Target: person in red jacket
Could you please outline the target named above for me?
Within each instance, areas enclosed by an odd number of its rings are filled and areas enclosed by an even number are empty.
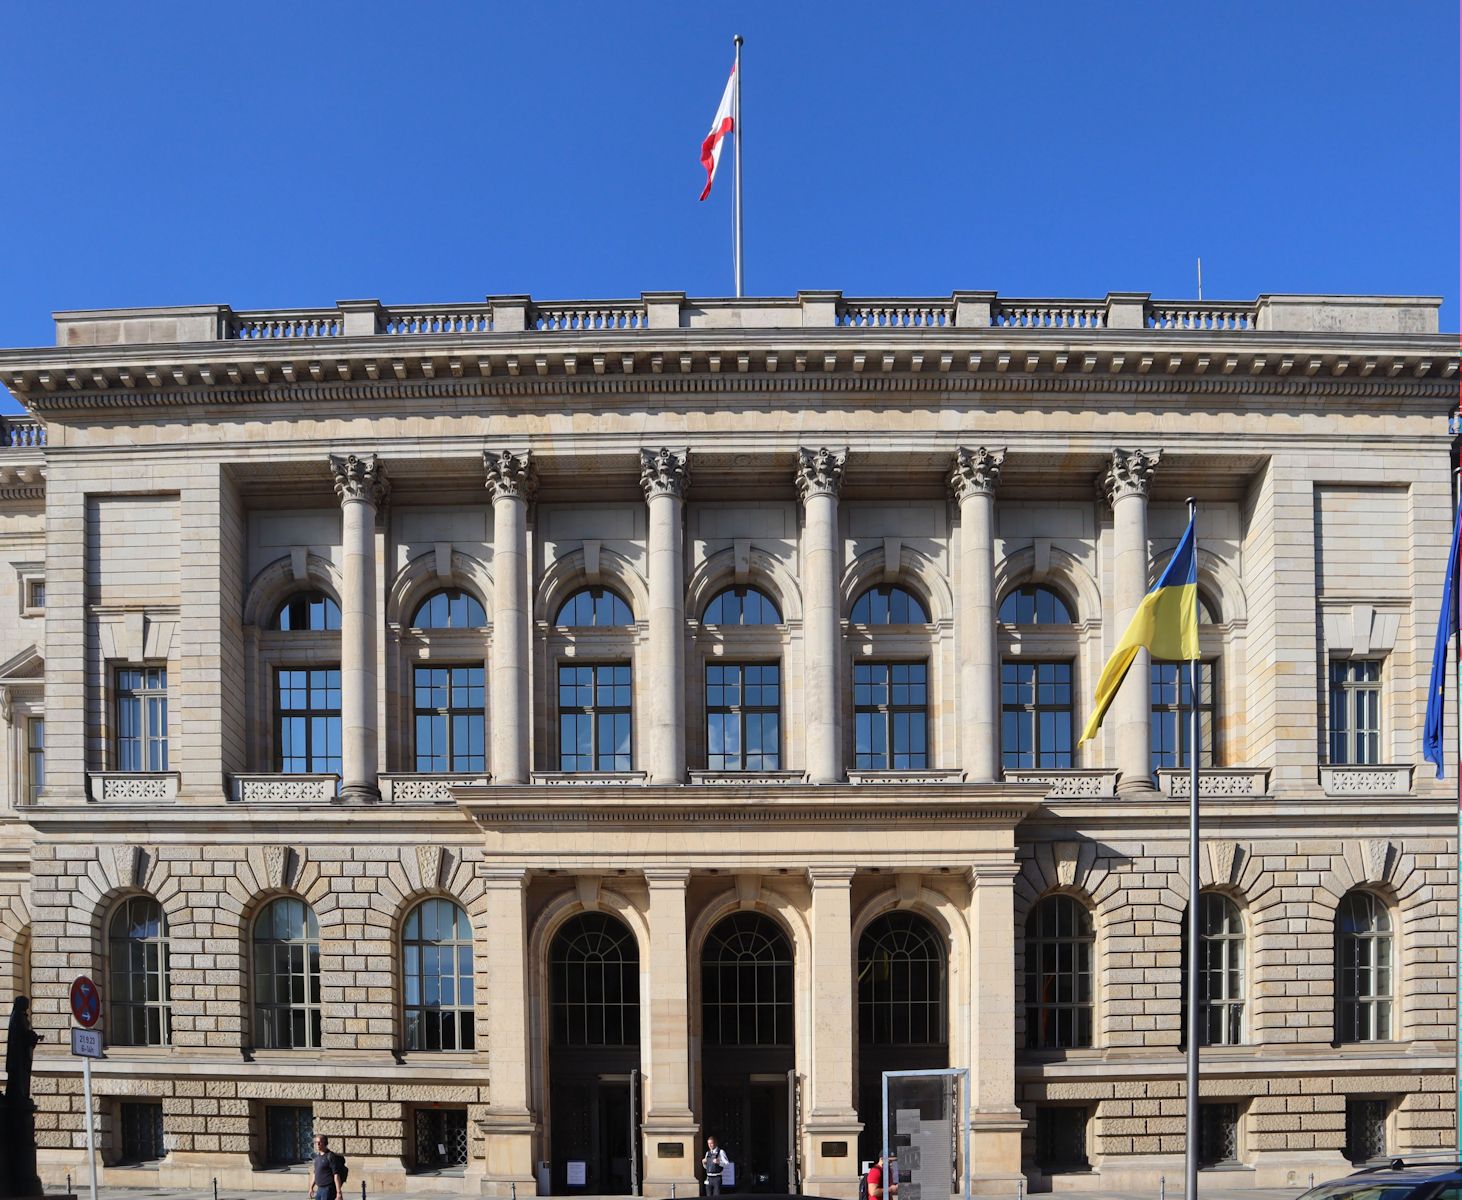
[[[878,1161],[870,1168],[866,1177],[866,1192],[869,1200],[885,1200],[884,1175],[884,1161],[881,1154]],[[887,1163],[891,1181],[887,1188],[887,1196],[896,1196],[899,1190],[897,1170],[897,1158],[891,1154]]]

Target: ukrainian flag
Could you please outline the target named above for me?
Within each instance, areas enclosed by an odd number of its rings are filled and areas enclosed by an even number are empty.
[[[1196,514],[1190,522],[1162,575],[1142,600],[1116,649],[1106,664],[1097,683],[1094,707],[1078,744],[1093,739],[1139,650],[1145,646],[1155,658],[1170,660],[1191,660],[1199,657],[1196,557]]]

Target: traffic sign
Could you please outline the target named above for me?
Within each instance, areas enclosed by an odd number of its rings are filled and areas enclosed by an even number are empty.
[[[73,1055],[89,1058],[103,1058],[102,1034],[101,1030],[74,1028],[71,1031],[71,1047]]]
[[[89,977],[82,975],[75,978],[70,991],[70,1002],[75,1020],[81,1025],[89,1029],[96,1024],[100,1016],[101,1006],[100,994],[95,984]]]

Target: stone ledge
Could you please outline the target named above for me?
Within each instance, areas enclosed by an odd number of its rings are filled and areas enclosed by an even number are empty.
[[[1220,768],[1216,769],[1199,769],[1199,797],[1263,796],[1268,793],[1269,771],[1265,768]],[[1173,798],[1188,798],[1191,790],[1191,773],[1188,769],[1175,768],[1158,770],[1159,788],[1164,795]]]
[[[1116,769],[1074,769],[1060,770],[1038,769],[1013,769],[1004,771],[1004,777],[1011,782],[1029,784],[1040,783],[1048,788],[1047,795],[1053,797],[1085,797],[1108,798],[1115,796],[1117,773]]]
[[[382,801],[386,803],[434,803],[449,804],[453,802],[452,788],[456,786],[488,786],[492,777],[486,773],[392,773],[378,776]]]
[[[1327,797],[1362,795],[1407,795],[1412,791],[1413,764],[1378,764],[1374,765],[1322,765],[1319,769],[1319,780],[1322,791]]]
[[[532,772],[530,777],[532,786],[568,787],[582,787],[628,785],[642,785],[646,783],[648,773],[640,771],[626,772]]]
[[[908,771],[888,770],[865,771],[851,770],[847,772],[848,783],[856,786],[886,784],[945,784],[962,782],[965,773],[958,769],[924,769]]]
[[[794,771],[745,772],[691,771],[689,775],[693,786],[775,786],[805,783],[806,777],[805,772]]]
[[[176,772],[100,772],[87,774],[88,793],[91,800],[99,802],[174,802],[180,791],[180,774]]]
[[[337,798],[340,777],[333,774],[298,774],[270,773],[266,774],[234,774],[230,778],[232,800],[244,803],[331,803]]]

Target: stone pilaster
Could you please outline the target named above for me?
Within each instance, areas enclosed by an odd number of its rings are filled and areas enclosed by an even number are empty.
[[[973,1028],[971,1032],[972,1167],[977,1183],[974,1191],[1004,1191],[1021,1177],[1021,1133],[1024,1128],[1015,1095],[1015,1033],[1014,882],[1019,870],[1013,861],[975,865],[968,873],[971,894],[969,915],[970,1005]]]
[[[998,744],[999,713],[998,692],[999,668],[994,587],[995,491],[1005,457],[1005,450],[959,448],[949,482],[960,508],[959,592],[956,615],[961,721],[961,759],[968,781],[985,783],[994,781],[999,773]]]
[[[534,1152],[538,1123],[530,1105],[525,892],[527,873],[522,868],[478,866],[478,874],[484,885],[487,900],[482,932],[484,944],[492,947],[491,1004],[489,1050],[492,1067],[488,1112],[481,1122],[486,1141],[482,1194],[508,1197],[516,1189],[527,1196],[535,1193]]]
[[[649,509],[648,545],[650,602],[649,627],[650,663],[648,761],[649,782],[656,784],[679,784],[686,780],[684,677],[685,645],[683,523],[684,499],[689,482],[689,450],[641,450],[641,483]]]
[[[646,1196],[668,1196],[673,1185],[683,1196],[696,1194],[697,1128],[690,1106],[689,1001],[688,994],[686,896],[689,870],[673,868],[654,868],[644,871],[649,890],[648,918],[649,940],[646,957],[648,972],[650,1036],[642,1051],[645,1079],[643,1134],[643,1191]],[[661,1156],[661,1146],[680,1145],[679,1157]]]
[[[1161,457],[1161,452],[1116,449],[1100,484],[1112,508],[1115,546],[1114,579],[1115,622],[1107,642],[1110,650],[1122,636],[1146,592],[1149,557],[1147,506],[1150,484]],[[1152,791],[1150,754],[1150,653],[1144,648],[1137,655],[1113,703],[1109,719],[1115,722],[1119,792]]]
[[[343,590],[341,601],[342,800],[379,800],[377,658],[379,615],[374,602],[377,594],[375,528],[377,510],[390,491],[385,469],[376,455],[329,455],[329,463],[342,508]]]
[[[530,770],[530,616],[527,529],[527,511],[537,487],[531,452],[489,451],[482,453],[488,488],[492,496],[494,521],[493,578],[493,634],[491,672],[491,758],[488,766],[496,783],[527,784]]]
[[[838,518],[838,502],[847,452],[824,449],[799,449],[796,482],[804,513],[801,560],[803,573],[807,759],[808,781],[823,784],[841,781],[843,773],[843,751],[840,716],[841,624],[838,597],[842,571],[842,546]]]
[[[851,884],[855,871],[847,867],[812,867],[808,871],[811,888],[812,994],[807,1112],[804,1122],[805,1191],[815,1195],[852,1197],[857,1191],[857,1165],[854,1154],[861,1125],[856,1112],[852,1053],[856,1034],[854,1017],[857,994],[853,972]],[[823,1145],[840,1142],[847,1146],[849,1155],[825,1159]]]

